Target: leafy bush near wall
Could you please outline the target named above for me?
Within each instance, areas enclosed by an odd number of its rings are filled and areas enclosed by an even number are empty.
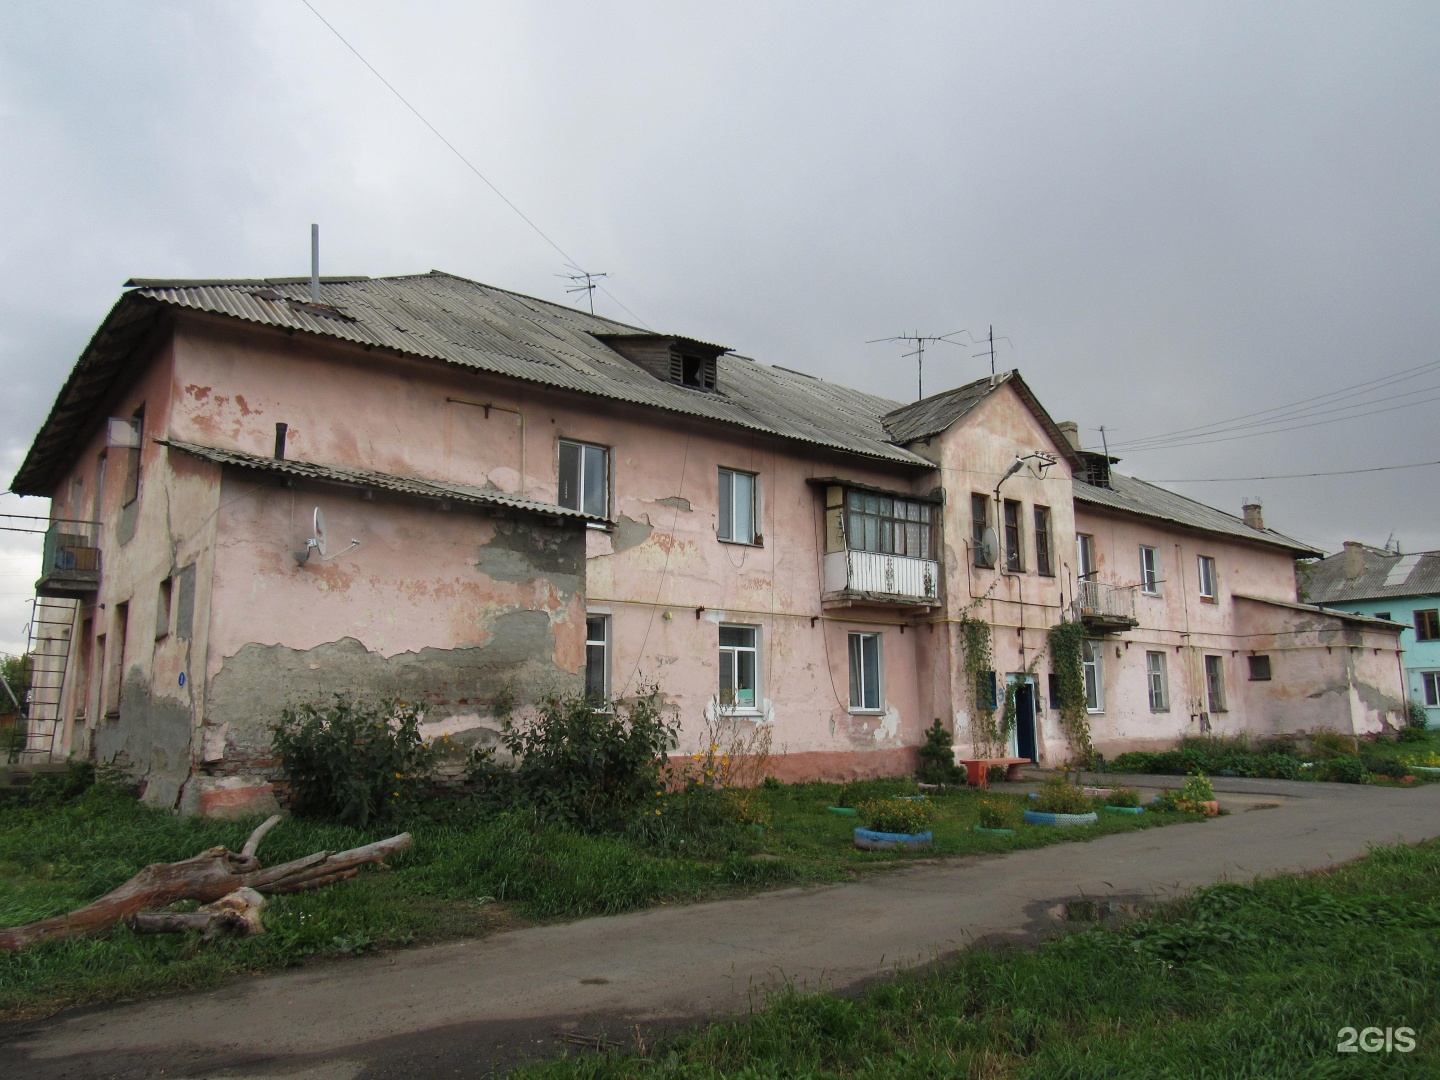
[[[1212,775],[1228,775],[1284,779],[1299,779],[1303,777],[1300,758],[1284,750],[1288,743],[1277,740],[1252,743],[1246,738],[1201,737],[1184,739],[1176,750],[1157,752],[1132,752],[1119,755],[1109,765],[1116,772],[1185,775],[1197,771]]]
[[[272,737],[272,746],[289,781],[296,814],[328,818],[356,828],[393,819],[415,808],[428,785],[428,775],[436,755],[425,743],[418,730],[422,709],[395,701],[361,702],[338,694],[329,705],[306,704],[285,709]]]
[[[490,768],[488,779],[505,784],[505,794],[514,802],[530,807],[542,820],[592,833],[626,831],[642,807],[664,787],[663,764],[677,737],[679,722],[665,711],[658,688],[653,687],[635,699],[599,709],[582,694],[546,697],[531,716],[518,722],[507,719],[500,739],[515,761],[508,778],[502,769]]]

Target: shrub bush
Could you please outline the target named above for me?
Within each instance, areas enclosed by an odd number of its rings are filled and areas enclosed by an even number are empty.
[[[1316,757],[1323,761],[1341,757],[1355,758],[1359,755],[1358,740],[1353,736],[1343,734],[1331,728],[1320,728],[1310,735],[1310,742]]]
[[[931,807],[922,799],[903,799],[891,797],[874,799],[864,802],[857,808],[859,817],[868,829],[879,832],[903,834],[917,834],[926,831],[932,819]]]
[[[1040,812],[1062,814],[1082,814],[1091,812],[1094,808],[1092,800],[1063,776],[1057,776],[1047,780],[1043,785],[1033,808]]]
[[[1429,737],[1425,728],[1416,726],[1412,724],[1401,728],[1397,734],[1398,741],[1404,743],[1423,743],[1428,741]]]
[[[1403,730],[1417,730],[1423,733],[1428,727],[1428,715],[1423,704],[1415,699],[1408,699],[1407,703],[1406,718],[1407,723]]]
[[[679,722],[666,716],[658,689],[653,686],[632,701],[599,708],[582,694],[547,697],[539,703],[533,716],[519,723],[507,719],[500,738],[515,760],[509,796],[531,808],[543,820],[593,833],[625,831],[655,792],[663,788],[662,766],[676,739]]]
[[[428,782],[428,773],[435,756],[417,730],[423,710],[394,701],[365,703],[338,694],[331,705],[306,704],[285,709],[272,737],[272,746],[289,781],[296,813],[333,819],[343,824],[358,827],[388,820],[416,806]]]
[[[981,801],[979,812],[979,823],[982,828],[993,829],[1015,829],[1020,821],[1020,812],[1009,800],[999,801],[986,799]]]
[[[1112,791],[1105,799],[1106,805],[1116,807],[1136,808],[1141,805],[1140,794],[1138,790],[1133,788],[1119,788]]]
[[[952,733],[943,726],[940,720],[936,719],[930,728],[925,731],[925,742],[919,747],[918,752],[921,762],[917,775],[922,782],[937,784],[953,784],[963,782],[965,775],[963,770],[955,765]]]
[[[1326,762],[1320,772],[1321,778],[1328,781],[1358,784],[1365,783],[1370,776],[1364,761],[1357,757],[1349,756],[1337,756]]]

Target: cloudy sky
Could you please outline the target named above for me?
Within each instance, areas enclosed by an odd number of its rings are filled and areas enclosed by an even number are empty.
[[[914,394],[914,362],[866,340],[904,332],[997,331],[1001,367],[1018,366],[1057,418],[1078,420],[1098,448],[1101,427],[1128,470],[1234,511],[1245,493],[1261,497],[1269,525],[1331,549],[1347,538],[1440,548],[1439,467],[1288,480],[1188,481],[1367,468],[1436,460],[1439,407],[1440,4],[1418,3],[928,4],[312,2],[349,42],[574,261],[610,275],[596,310],[725,344],[755,357],[906,400]],[[380,275],[440,269],[563,302],[563,257],[443,146],[300,0],[36,4],[7,0],[0,7],[0,482],[8,482],[79,351],[131,276],[258,277],[308,273],[308,224],[321,222],[324,272]],[[0,531],[0,650],[17,650],[38,558],[27,537]],[[965,335],[926,354],[929,393],[989,370]],[[0,495],[0,511],[44,514],[44,502]]]

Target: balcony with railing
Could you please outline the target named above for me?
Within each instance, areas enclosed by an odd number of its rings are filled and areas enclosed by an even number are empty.
[[[101,552],[98,544],[99,524],[95,522],[63,520],[52,522],[45,533],[41,576],[36,585],[37,596],[82,599],[91,598],[99,588],[101,573]]]
[[[1091,632],[1106,633],[1115,633],[1127,631],[1139,625],[1135,612],[1135,588],[1119,586],[1088,580],[1080,582],[1074,605],[1076,615]]]
[[[824,555],[824,592],[826,601],[855,601],[924,606],[938,606],[939,564],[932,560],[860,550],[846,549]]]

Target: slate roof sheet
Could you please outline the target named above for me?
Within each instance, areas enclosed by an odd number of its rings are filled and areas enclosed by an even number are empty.
[[[1348,579],[1345,574],[1345,552],[1329,556],[1307,569],[1304,580],[1304,588],[1307,598],[1315,603],[1326,604],[1376,599],[1440,595],[1440,552],[1417,553],[1418,557],[1402,555],[1361,544],[1362,570],[1358,576]],[[1402,563],[1413,558],[1413,564],[1400,582],[1386,584],[1400,575],[1394,572],[1403,568]]]
[[[1117,472],[1111,469],[1111,488],[1101,488],[1076,479],[1073,483],[1076,502],[1136,514],[1201,530],[1250,541],[1280,546],[1301,557],[1318,557],[1324,553],[1308,545],[1270,529],[1253,529],[1240,518],[1150,483]]]
[[[578,511],[493,490],[344,466],[326,465],[289,459],[277,459],[171,439],[156,439],[157,443],[218,464],[252,469],[276,474],[353,487],[375,488],[401,494],[431,499],[441,499],[472,505],[502,507],[541,515],[596,522],[603,520]]]

